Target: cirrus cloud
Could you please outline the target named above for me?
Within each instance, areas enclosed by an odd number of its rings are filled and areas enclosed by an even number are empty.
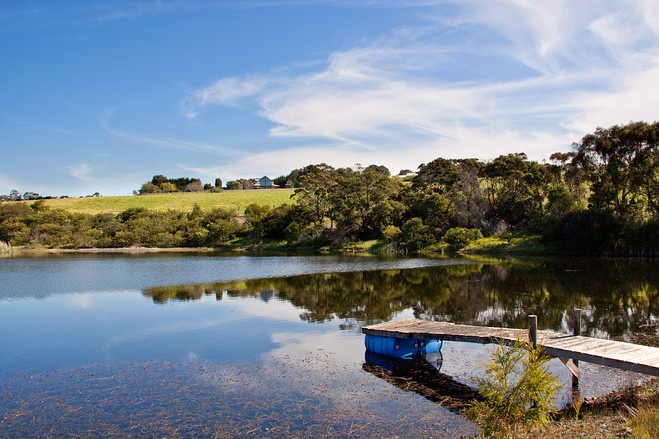
[[[307,139],[304,155],[328,160],[331,165],[345,158],[366,163],[377,161],[394,167],[415,167],[438,156],[492,158],[503,153],[525,151],[533,159],[545,159],[553,152],[569,148],[571,143],[598,126],[655,118],[659,111],[659,43],[658,35],[659,9],[648,1],[619,1],[549,2],[528,0],[485,2],[445,2],[418,27],[396,29],[368,44],[330,54],[314,72],[296,72],[294,66],[274,72],[257,72],[245,77],[222,78],[210,86],[194,91],[188,100],[190,117],[207,106],[244,106],[273,124],[268,134],[275,139]],[[455,3],[462,15],[448,20],[442,16],[442,6]],[[247,160],[273,164],[272,152],[249,155]],[[300,147],[279,147],[279,155],[302,155]],[[460,76],[467,64],[476,73]],[[514,66],[516,74],[505,74]]]

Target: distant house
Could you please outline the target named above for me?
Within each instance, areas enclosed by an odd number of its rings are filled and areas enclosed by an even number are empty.
[[[258,184],[258,188],[263,189],[272,189],[273,187],[273,183],[271,179],[266,176],[264,176],[259,179]]]

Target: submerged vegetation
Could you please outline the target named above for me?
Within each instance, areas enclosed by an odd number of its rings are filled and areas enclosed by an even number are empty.
[[[40,199],[30,206],[12,201],[0,204],[0,239],[13,245],[74,248],[143,246],[156,247],[237,245],[274,240],[291,248],[339,248],[374,239],[380,248],[392,252],[413,252],[445,248],[454,252],[468,246],[486,250],[491,244],[478,244],[481,239],[515,234],[541,237],[525,250],[533,252],[550,250],[561,253],[654,256],[659,255],[659,123],[632,122],[627,125],[599,128],[575,144],[572,152],[552,154],[550,163],[530,161],[524,153],[503,155],[487,163],[472,159],[451,160],[440,158],[419,166],[417,175],[391,176],[387,167],[375,165],[336,169],[326,164],[310,165],[279,179],[294,183],[295,188],[262,192],[282,193],[293,198],[275,202],[246,200],[261,190],[241,191],[246,201],[237,207],[222,205],[223,193],[195,193],[195,196],[217,197],[209,205],[196,203],[187,209],[147,210],[144,196],[135,197],[119,212],[75,212],[54,207]],[[178,194],[152,194],[171,201]],[[103,197],[94,199],[94,203],[103,203]]]

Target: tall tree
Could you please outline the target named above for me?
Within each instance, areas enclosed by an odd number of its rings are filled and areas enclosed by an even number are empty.
[[[299,177],[300,188],[295,189],[294,193],[299,211],[313,223],[320,224],[330,213],[331,203],[330,196],[336,184],[336,174],[334,168],[323,163],[319,165],[311,165],[306,167],[304,172]]]
[[[597,128],[594,132],[583,137],[580,143],[573,145],[575,155],[573,162],[584,170],[591,184],[592,195],[589,200],[592,207],[599,209],[611,209],[622,218],[631,219],[638,219],[646,214],[658,215],[659,199],[657,199],[659,186],[659,123],[631,122],[626,125],[615,125],[608,128]]]
[[[382,230],[388,225],[392,224],[393,219],[402,215],[402,206],[393,200],[401,189],[399,181],[381,173],[377,167],[364,168],[357,164],[356,170],[344,168],[338,170],[336,190],[332,193],[332,213],[338,220],[343,231],[352,237],[363,239],[380,238]]]
[[[453,185],[450,196],[453,206],[453,220],[458,226],[470,228],[480,228],[484,220],[486,209],[485,201],[482,192],[478,178],[478,171],[476,167],[465,164],[461,164],[459,168],[457,182]]]
[[[419,171],[413,181],[413,186],[416,188],[424,187],[429,188],[442,194],[448,192],[457,181],[459,170],[455,160],[451,160],[442,158],[438,158],[426,164],[419,165]]]
[[[484,178],[488,204],[492,213],[512,226],[517,227],[525,226],[529,221],[541,218],[544,213],[544,208],[548,190],[551,184],[559,175],[553,165],[540,164],[529,160],[524,152],[515,154],[501,155],[483,167],[481,174]]]

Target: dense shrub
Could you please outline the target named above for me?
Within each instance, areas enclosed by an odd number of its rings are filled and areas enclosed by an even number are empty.
[[[625,242],[627,243],[627,254],[637,256],[659,256],[659,220],[655,220],[628,228],[625,238]]]
[[[554,228],[547,230],[543,236],[544,241],[554,245],[565,252],[577,254],[597,254],[614,252],[621,249],[622,244],[620,240],[623,226],[619,219],[609,211],[586,210],[582,211],[569,213],[562,218]]]
[[[455,250],[461,249],[467,246],[471,242],[483,238],[482,232],[478,229],[473,229],[458,227],[448,230],[444,236],[443,241],[448,244],[450,249]]]
[[[400,239],[400,243],[407,251],[416,251],[437,242],[429,226],[423,224],[423,221],[419,218],[412,218],[404,223],[401,228]]]

